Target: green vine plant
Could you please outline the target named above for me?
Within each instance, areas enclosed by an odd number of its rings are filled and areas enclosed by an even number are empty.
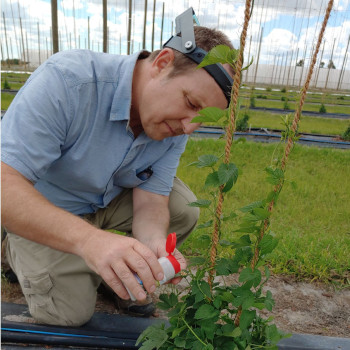
[[[224,198],[237,182],[240,172],[235,164],[230,161],[231,147],[238,141],[233,141],[236,117],[239,109],[238,94],[240,79],[242,68],[246,29],[251,13],[250,6],[251,0],[246,0],[245,22],[241,37],[240,50],[232,50],[225,46],[217,46],[209,52],[199,67],[215,63],[228,63],[234,68],[235,73],[229,108],[225,110],[212,107],[201,110],[193,122],[217,122],[223,120],[226,127],[226,139],[225,152],[220,155],[208,154],[202,155],[191,166],[210,169],[203,185],[210,197],[196,200],[188,205],[210,210],[213,218],[196,227],[206,232],[193,244],[210,246],[210,254],[206,257],[194,257],[187,271],[183,274],[188,286],[182,291],[175,289],[169,294],[161,294],[158,307],[168,311],[169,323],[150,326],[140,336],[136,344],[142,344],[141,350],[157,349],[230,350],[278,349],[277,343],[289,334],[284,334],[272,323],[273,317],[263,318],[263,310],[272,311],[274,302],[271,291],[263,289],[271,274],[266,262],[267,257],[276,247],[278,242],[270,228],[271,214],[285,183],[285,173],[287,159],[297,139],[296,134],[302,108],[325,28],[334,0],[330,0],[306,82],[301,92],[300,103],[292,122],[289,116],[283,119],[285,130],[277,147],[284,146],[284,152],[274,152],[271,165],[266,168],[266,180],[272,187],[264,198],[247,205],[235,212],[223,207]],[[229,285],[226,276],[237,275],[237,282]],[[223,240],[221,236],[224,229],[230,231],[229,240]],[[238,220],[238,227],[232,231],[231,225],[233,219]]]

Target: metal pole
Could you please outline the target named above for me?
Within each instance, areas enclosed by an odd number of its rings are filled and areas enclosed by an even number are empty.
[[[284,85],[285,83],[285,76],[287,64],[289,51],[286,52],[286,57],[284,67],[283,77],[282,79]],[[288,85],[287,83],[286,85]]]
[[[127,55],[131,54],[130,53],[131,37],[131,31],[132,13],[132,0],[129,0],[129,4],[128,21],[127,38]]]
[[[271,79],[270,83],[272,86],[273,82],[273,78],[276,67],[276,59],[277,55],[274,55],[273,70],[272,68]]]
[[[328,63],[333,62],[333,54],[334,50],[335,42],[336,39],[334,38],[332,50],[331,55],[330,62]],[[325,86],[324,88],[326,89],[327,87],[329,76],[330,71],[331,67],[329,67],[328,70],[326,79]]]
[[[318,68],[315,81],[314,87],[317,88],[317,84],[320,70],[321,69],[320,65],[322,61],[324,52],[325,45],[325,41],[324,39],[323,46],[321,54]]]
[[[11,1],[11,10],[13,23],[15,38],[16,46],[18,54],[18,58],[21,59],[20,45],[19,47],[18,42],[16,27],[13,13],[12,0]]]
[[[278,81],[279,85],[283,85],[279,82],[281,81],[281,77],[282,69],[284,58],[284,52],[282,55],[281,66],[279,74]]]
[[[146,49],[146,31],[147,15],[147,0],[145,0],[144,11],[144,22],[143,35],[143,39],[142,48],[145,49]]]
[[[162,48],[163,36],[164,20],[164,8],[165,4],[163,1],[162,8],[162,15],[161,30],[160,45],[160,49]]]
[[[46,56],[47,60],[49,57],[48,42],[47,36],[46,38]]]
[[[9,53],[8,42],[7,37],[6,24],[4,12],[3,13],[3,17],[4,27],[5,39],[7,54],[7,60],[8,66],[10,66],[9,61]]]
[[[341,80],[340,85],[342,85],[344,76],[345,74],[345,69],[344,69],[341,76]],[[348,53],[346,53],[345,63],[345,67],[346,66],[348,58]]]
[[[252,34],[250,37],[249,47],[248,54],[248,63],[247,61],[248,65],[250,61],[250,54],[251,46],[252,38]],[[248,68],[246,71],[245,78],[247,84],[248,81]]]
[[[107,0],[103,0],[102,3],[103,1],[103,52],[106,53],[107,53]]]
[[[77,47],[77,43],[76,39],[77,41],[76,30],[76,26],[75,11],[75,4],[74,0],[73,1],[73,15],[74,31],[74,38],[75,48],[74,46],[75,50]]]
[[[88,50],[90,50],[90,18],[88,15]]]
[[[156,4],[156,0],[154,0],[153,7],[153,14],[152,29],[152,51],[154,51],[154,35],[155,19],[155,14]]]
[[[21,36],[22,44],[22,48],[23,54],[24,66],[26,70],[26,56],[25,51],[24,40],[23,35],[22,24],[21,17],[19,17],[20,23]]]
[[[262,27],[261,30],[260,41],[259,43],[258,54],[256,68],[255,72],[253,85],[255,86],[257,73],[258,69],[260,55],[261,49],[262,38],[263,36],[264,27]]]
[[[346,57],[347,54],[350,41],[350,34],[349,36],[346,49],[345,52],[343,61],[342,66],[340,72],[340,74],[337,86],[337,90],[339,90],[339,88],[343,71],[345,67],[345,63]]]
[[[30,66],[30,62],[29,53],[28,44],[27,31],[26,33],[26,44],[27,54],[27,58],[29,66]]]
[[[51,6],[52,26],[52,45],[53,53],[57,53],[59,50],[58,30],[58,25],[57,6],[57,0],[51,0]]]
[[[37,26],[38,38],[38,49],[39,61],[39,65],[41,65],[40,49],[40,33],[39,22],[37,22]]]

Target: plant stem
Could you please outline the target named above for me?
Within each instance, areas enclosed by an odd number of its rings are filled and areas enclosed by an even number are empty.
[[[209,345],[207,344],[201,340],[193,330],[192,328],[186,321],[182,316],[181,318],[185,324],[191,332],[197,339],[199,342],[205,346]]]

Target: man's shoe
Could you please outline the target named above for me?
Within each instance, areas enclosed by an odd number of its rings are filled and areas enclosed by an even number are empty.
[[[122,311],[124,313],[134,316],[143,317],[147,317],[145,318],[152,316],[155,310],[155,306],[150,296],[147,295],[146,299],[142,302],[129,300],[124,300],[120,298],[115,294],[113,300],[114,298],[114,303],[117,309]]]
[[[134,316],[143,317],[148,317],[152,316],[152,315],[155,310],[155,306],[150,296],[147,295],[146,299],[142,302],[121,299],[112,289],[103,282],[102,282],[98,288],[98,292],[104,295],[112,300],[116,308],[126,314]]]

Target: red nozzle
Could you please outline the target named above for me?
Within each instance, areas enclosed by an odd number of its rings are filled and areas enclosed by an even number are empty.
[[[166,243],[166,250],[169,255],[167,257],[173,266],[175,271],[175,274],[181,271],[180,263],[177,260],[172,254],[174,251],[176,247],[176,234],[175,232],[168,235]]]
[[[167,238],[166,245],[166,250],[169,255],[171,255],[174,251],[176,247],[176,232],[169,234]]]

